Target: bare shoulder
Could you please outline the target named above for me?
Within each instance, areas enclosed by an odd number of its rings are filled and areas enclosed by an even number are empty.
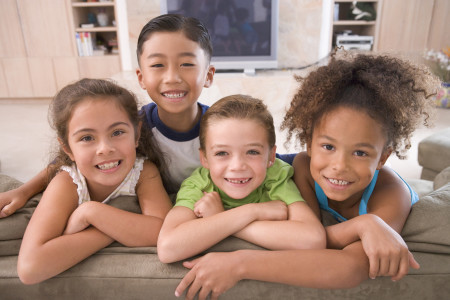
[[[377,182],[375,187],[374,192],[393,193],[397,195],[402,195],[407,196],[408,200],[410,197],[410,192],[406,184],[402,179],[395,171],[388,167],[384,166],[380,170],[378,175]]]
[[[57,174],[50,182],[41,199],[34,213],[30,224],[40,224],[32,226],[40,226],[37,228],[45,228],[46,232],[52,232],[53,236],[56,236],[56,231],[64,228],[70,215],[78,206],[78,198],[77,187],[74,183],[70,175],[67,172],[63,171]]]
[[[399,176],[399,175],[388,167],[384,166],[379,173],[376,184],[368,204],[368,212],[375,214],[382,218],[385,222],[398,231],[400,231],[411,209],[411,193],[406,184]]]
[[[294,178],[296,182],[298,185],[307,183],[310,185],[312,185],[314,181],[311,175],[310,170],[310,158],[307,152],[299,152],[294,159],[293,163],[294,171]]]
[[[160,173],[156,165],[152,162],[148,160],[145,160],[143,166],[143,168],[140,175],[140,181],[142,180],[146,180],[158,178],[160,177]]]
[[[306,151],[302,151],[304,152],[299,152],[295,157],[293,162],[293,166],[296,167],[302,167],[307,166],[309,167],[310,162],[310,158]]]
[[[52,199],[61,195],[65,198],[71,198],[76,199],[78,198],[77,189],[77,185],[74,183],[72,178],[68,172],[62,171],[55,175],[55,176],[50,182],[48,186],[44,192],[43,198],[41,201],[48,198]]]

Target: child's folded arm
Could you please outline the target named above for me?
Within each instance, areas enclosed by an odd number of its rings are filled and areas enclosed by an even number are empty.
[[[270,221],[257,221],[253,222],[237,233],[236,232],[235,236],[271,250],[319,249],[325,248],[326,244],[325,230],[319,220],[305,202],[294,202],[288,206],[288,212],[289,218],[286,220]]]
[[[26,284],[32,284],[40,282],[56,275],[110,244],[114,240],[95,228],[89,228],[75,234],[66,235],[62,235],[69,215],[73,212],[78,203],[78,197],[74,189],[72,180],[66,172],[60,172],[51,182],[37,207],[26,231],[22,243],[18,259],[18,274],[22,282]]]
[[[287,214],[274,207],[273,203],[267,202],[262,204],[247,204],[204,218],[197,218],[193,210],[186,207],[176,206],[170,211],[165,220],[158,239],[158,255],[161,261],[167,263],[178,261],[192,256],[198,254],[203,251],[216,244],[227,237],[236,233],[254,221],[259,220],[270,220],[287,218]],[[285,207],[284,203],[281,204]]]
[[[358,216],[347,221],[334,225],[326,227],[327,237],[327,244],[329,248],[341,249],[357,240],[361,240],[363,249],[368,257],[370,264],[369,277],[374,278],[377,276],[391,276],[393,280],[398,280],[408,273],[409,266],[418,268],[418,265],[409,251],[407,246],[399,233],[402,229],[410,210],[411,204],[411,196],[409,191],[399,177],[390,170],[385,167],[380,172],[378,182],[378,188],[374,189],[368,209],[368,214]]]

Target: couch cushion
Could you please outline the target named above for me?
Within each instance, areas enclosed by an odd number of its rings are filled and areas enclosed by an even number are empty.
[[[9,255],[16,255],[18,254],[22,238],[29,221],[41,197],[41,193],[30,199],[23,208],[20,209],[12,215],[8,217],[0,219],[0,256]],[[0,192],[7,191],[19,187],[22,183],[15,179],[6,175],[0,174]]]
[[[423,166],[424,168],[422,175],[422,179],[433,180],[435,175],[450,165],[450,127],[443,130],[433,134],[420,141],[418,148],[418,159],[419,165]]]
[[[439,189],[423,197],[414,205],[402,231],[402,235],[411,251],[450,254],[450,182]]]

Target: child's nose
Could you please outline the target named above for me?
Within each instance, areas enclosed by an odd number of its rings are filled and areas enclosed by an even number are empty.
[[[97,149],[97,155],[103,155],[108,154],[114,151],[115,149],[112,143],[109,139],[104,139],[100,141],[99,141]]]
[[[346,155],[342,153],[335,153],[337,154],[333,156],[332,165],[333,169],[336,170],[340,171],[348,169],[347,168],[348,164]]]
[[[173,82],[180,82],[181,77],[180,76],[177,66],[169,66],[165,74],[165,78],[166,82],[170,83]]]
[[[236,156],[233,156],[230,162],[229,166],[231,170],[241,170],[245,169],[246,165],[245,159],[242,159],[244,158],[238,155],[234,155]]]

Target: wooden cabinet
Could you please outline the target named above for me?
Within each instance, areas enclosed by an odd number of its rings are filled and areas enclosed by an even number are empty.
[[[433,9],[439,2],[448,4],[448,0],[441,1],[427,0],[429,1],[417,0],[397,0],[395,1],[385,1],[383,8],[382,25],[381,25],[379,42],[380,50],[387,51],[392,51],[405,53],[422,52],[427,48],[428,41],[428,37],[433,35],[433,31],[430,31],[430,25],[435,21],[441,20],[443,28],[439,29],[448,31],[448,27],[445,26],[445,22],[448,22],[449,7],[447,4],[447,9],[442,10],[443,14],[440,18],[433,16]],[[444,17],[446,13],[448,17]]]
[[[376,16],[375,20],[356,20],[349,17],[350,11],[352,10],[353,0],[337,0],[332,3],[333,5],[332,10],[333,10],[331,26],[332,26],[331,32],[332,32],[330,40],[330,50],[336,46],[336,35],[346,32],[351,31],[351,34],[362,36],[373,36],[373,42],[371,50],[377,50],[378,46],[378,42],[379,20],[380,20],[382,0],[360,0],[358,1],[373,8],[375,12]]]
[[[109,16],[111,26],[86,29],[92,33],[103,37],[107,40],[118,38],[117,23],[114,27],[111,22],[115,19],[116,1],[90,3],[71,0],[0,0],[0,98],[6,99],[17,98],[52,98],[57,91],[69,83],[84,77],[99,78],[107,78],[121,71],[120,57],[118,53],[111,55],[84,57],[79,56],[75,39],[75,33],[83,31],[78,24],[84,23],[89,13],[93,14],[99,9],[104,9]]]

